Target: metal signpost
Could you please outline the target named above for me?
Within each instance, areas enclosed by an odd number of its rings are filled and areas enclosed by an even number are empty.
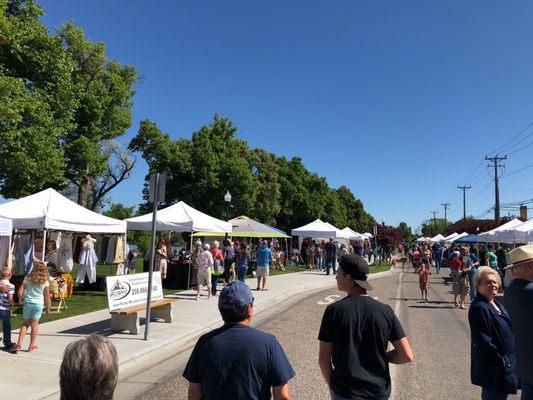
[[[151,297],[152,293],[153,271],[155,259],[155,245],[157,222],[157,209],[159,202],[164,201],[166,181],[166,176],[163,174],[155,173],[150,175],[150,196],[149,200],[153,202],[152,232],[151,245],[148,282],[147,304],[146,311],[145,325],[144,340],[148,340],[150,319]]]

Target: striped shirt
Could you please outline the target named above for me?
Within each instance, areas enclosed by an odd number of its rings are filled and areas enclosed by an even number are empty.
[[[15,287],[7,280],[0,280],[0,285],[4,285],[8,286],[9,290],[8,293],[0,292],[0,310],[9,310],[10,306],[9,295],[13,295]]]

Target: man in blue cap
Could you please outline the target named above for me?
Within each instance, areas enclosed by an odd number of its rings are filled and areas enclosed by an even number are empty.
[[[190,400],[218,400],[233,399],[270,400],[272,395],[275,400],[290,400],[288,382],[295,374],[280,344],[274,336],[252,328],[249,324],[253,314],[253,296],[248,286],[240,281],[233,281],[220,292],[218,307],[225,325],[204,335],[199,339],[191,355],[183,374],[189,382],[188,396]]]

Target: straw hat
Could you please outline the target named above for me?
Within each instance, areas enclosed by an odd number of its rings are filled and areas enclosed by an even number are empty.
[[[515,267],[529,261],[533,261],[533,245],[525,245],[512,250],[509,252],[509,256],[511,259],[511,264],[505,267],[504,269],[507,269]]]

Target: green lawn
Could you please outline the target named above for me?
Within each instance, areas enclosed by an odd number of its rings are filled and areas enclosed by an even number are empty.
[[[391,268],[391,264],[389,263],[382,262],[381,265],[375,264],[376,265],[373,264],[369,266],[370,272],[370,274],[375,273],[387,271]]]

